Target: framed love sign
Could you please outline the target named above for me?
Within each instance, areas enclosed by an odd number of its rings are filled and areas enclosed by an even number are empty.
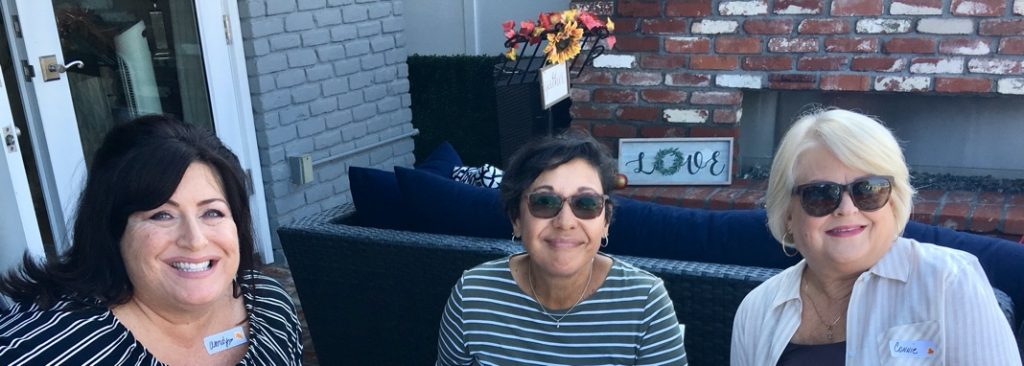
[[[619,139],[618,171],[627,177],[629,185],[731,185],[733,150],[733,137],[722,138],[655,138],[647,139],[637,138]]]

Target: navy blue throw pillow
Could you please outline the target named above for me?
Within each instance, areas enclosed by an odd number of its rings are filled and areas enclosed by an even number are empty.
[[[440,144],[437,148],[421,162],[416,163],[414,167],[418,170],[429,172],[433,174],[447,178],[450,178],[454,167],[463,165],[462,160],[451,144],[446,141]]]
[[[510,221],[505,215],[498,190],[468,185],[418,170],[394,167],[400,189],[406,205],[409,229],[415,231],[453,235],[499,238],[511,238],[512,228]]]
[[[669,206],[650,202],[639,201],[614,195],[615,210],[612,224],[609,230],[609,246],[603,249],[606,253],[669,259],[778,268],[785,268],[799,261],[800,257],[788,257],[783,254],[780,244],[771,236],[766,223],[765,210],[738,210],[716,211]]]
[[[403,230],[407,228],[405,217],[402,213],[403,202],[401,193],[395,173],[376,169],[362,167],[350,166],[348,174],[353,203],[356,209],[355,221],[357,225],[387,229]]]

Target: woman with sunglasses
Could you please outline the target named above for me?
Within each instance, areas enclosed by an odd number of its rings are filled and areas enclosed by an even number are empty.
[[[745,297],[735,316],[731,353],[731,365],[873,365],[902,364],[956,365],[1021,365],[1010,326],[998,306],[993,292],[977,259],[972,254],[900,237],[910,215],[914,191],[900,146],[891,132],[875,119],[849,111],[835,109],[815,112],[798,120],[784,136],[772,164],[766,200],[769,228],[787,255],[801,254],[805,259],[764,282]]]
[[[687,365],[681,331],[671,302],[661,280],[647,272],[599,252],[600,247],[606,245],[613,206],[607,195],[616,177],[616,164],[604,146],[590,137],[571,132],[564,135],[539,139],[523,147],[510,159],[501,187],[506,212],[513,224],[512,240],[521,239],[525,252],[482,264],[466,272],[455,286],[442,316],[439,337],[437,365],[596,365]]]

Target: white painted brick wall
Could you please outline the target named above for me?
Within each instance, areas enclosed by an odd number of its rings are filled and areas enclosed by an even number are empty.
[[[1022,67],[1022,62],[1014,60],[986,59],[971,59],[968,64],[968,70],[973,73],[996,74],[1008,74],[1018,72]]]
[[[676,123],[702,123],[706,122],[709,116],[709,112],[707,110],[693,109],[666,109],[664,112],[664,117],[667,122]]]
[[[388,168],[395,165],[410,166],[414,160],[412,139],[405,139],[334,162],[315,166],[313,183],[300,186],[291,183],[287,156],[309,153],[317,160],[350,151],[354,148],[412,131],[408,74],[406,58],[402,0],[353,1],[349,0],[239,0],[240,23],[250,85],[255,126],[272,229],[295,220],[350,201],[347,168],[352,165]],[[274,242],[275,252],[281,246]]]
[[[998,80],[998,84],[997,91],[1002,94],[1024,95],[1024,78],[1006,78]]]
[[[964,58],[951,58],[949,59],[942,59],[935,63],[918,63],[910,65],[910,72],[913,73],[938,74],[959,74],[963,73],[964,67]]]
[[[958,47],[953,49],[952,53],[956,54],[965,55],[983,55],[990,54],[992,51],[990,47],[987,43],[980,42],[973,47]]]
[[[862,19],[857,21],[856,26],[857,33],[876,34],[888,34],[905,33],[909,32],[911,25],[911,21],[904,19]]]
[[[598,68],[634,68],[636,64],[636,56],[632,55],[610,55],[606,54],[598,57],[593,60],[593,67]]]
[[[927,77],[909,77],[895,76],[893,77],[878,77],[875,81],[875,90],[884,91],[908,92],[917,91],[927,91],[930,87],[931,83],[931,79]]]
[[[985,15],[989,14],[992,10],[985,2],[973,1],[968,0],[964,1],[960,1],[954,9],[954,13],[960,15]]]
[[[757,89],[761,89],[763,82],[763,76],[757,75],[737,75],[721,74],[716,76],[715,82],[718,86],[738,88]]]
[[[810,14],[818,14],[819,10],[812,8],[806,8],[794,5],[790,5],[783,8],[776,10],[776,13],[782,15]]]
[[[893,2],[890,7],[890,14],[895,15],[941,15],[942,11],[941,7],[939,8],[915,6],[910,4]]]
[[[974,33],[974,21],[970,19],[925,18],[918,21],[917,31],[921,33],[938,34],[970,34]]]
[[[736,33],[739,24],[737,21],[719,20],[711,20],[705,19],[698,22],[693,22],[691,29],[692,33],[697,34],[725,34]]]
[[[726,2],[722,2],[719,6],[719,11],[722,16],[738,16],[761,15],[767,14],[767,1],[728,1]]]

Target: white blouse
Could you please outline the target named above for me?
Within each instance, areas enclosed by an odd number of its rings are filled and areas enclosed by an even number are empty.
[[[1020,355],[1009,323],[1000,309],[985,274],[976,257],[968,253],[899,237],[886,255],[855,281],[846,318],[846,365],[1021,365]],[[775,365],[800,324],[802,305],[799,293],[804,260],[764,282],[745,297],[735,316],[731,348],[731,362],[732,366],[755,365]]]

